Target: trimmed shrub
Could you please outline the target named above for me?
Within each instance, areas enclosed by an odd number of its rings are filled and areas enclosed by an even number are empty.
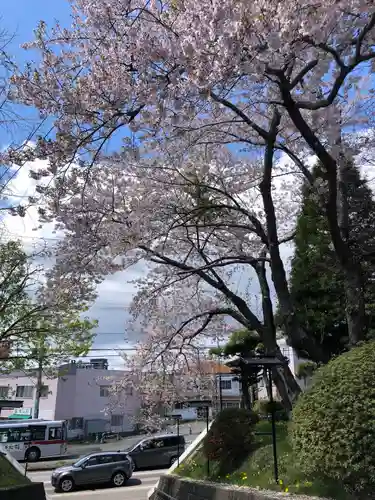
[[[339,356],[317,371],[309,390],[301,395],[293,411],[293,419],[290,430],[292,444],[299,467],[308,475],[341,481],[349,491],[366,494],[375,488],[375,342],[370,342]]]
[[[254,403],[253,407],[253,411],[257,413],[261,419],[271,418],[272,408],[275,413],[275,417],[276,421],[284,421],[288,420],[288,414],[280,401],[275,401],[271,402],[268,400],[259,400]]]
[[[258,415],[251,411],[246,409],[234,408],[229,408],[221,411],[212,425],[203,442],[203,451],[205,456],[210,460],[216,460],[221,462],[221,471],[229,471],[241,463],[249,454],[252,450],[254,442],[254,427],[259,420]]]

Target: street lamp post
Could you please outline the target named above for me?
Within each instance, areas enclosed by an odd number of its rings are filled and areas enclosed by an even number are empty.
[[[180,423],[181,415],[176,415],[175,417],[176,421],[177,431],[177,456],[178,454],[177,460],[177,464],[179,468],[180,462]]]
[[[222,378],[221,365],[222,367],[221,360],[221,354],[220,356],[220,361],[219,382],[219,395],[220,411],[222,411],[223,407],[223,403],[222,386]]]

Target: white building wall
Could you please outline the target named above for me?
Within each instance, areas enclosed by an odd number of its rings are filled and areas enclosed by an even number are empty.
[[[112,394],[106,395],[101,392],[101,386],[110,386],[123,377],[126,372],[120,370],[88,369],[79,368],[73,365],[68,365],[60,370],[60,376],[53,379],[43,378],[43,384],[48,386],[48,395],[40,400],[39,418],[46,419],[68,420],[71,427],[82,421],[82,427],[104,430],[110,430],[114,432],[131,432],[134,427],[133,419],[140,406],[140,398],[129,390],[118,399],[113,398]],[[0,375],[0,387],[8,387],[8,399],[23,400],[23,408],[30,409],[32,416],[36,391],[36,378],[20,372],[6,375]],[[17,397],[17,386],[32,386],[32,397]],[[7,417],[14,413],[13,409],[6,410],[2,409],[1,417]]]
[[[8,387],[8,398],[2,397],[0,399],[6,399],[23,401],[23,408],[30,409],[31,415],[33,415],[33,411],[36,393],[36,378],[31,375],[29,376],[22,372],[15,372],[5,375],[0,375],[0,391],[3,392],[3,388]],[[39,414],[39,418],[46,419],[54,419],[58,386],[57,379],[50,379],[46,377],[42,378],[43,385],[48,386],[48,395],[40,399]],[[32,394],[31,396],[17,396],[17,387],[28,387]],[[1,413],[1,417],[7,417],[15,412],[13,409],[2,409]]]
[[[221,384],[221,392],[223,397],[238,397],[241,395],[241,391],[240,382],[236,380],[237,376],[230,374],[222,374],[221,377],[217,375],[218,392],[220,389],[220,382]]]

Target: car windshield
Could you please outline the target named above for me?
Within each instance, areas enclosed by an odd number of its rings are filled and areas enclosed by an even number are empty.
[[[73,464],[73,467],[78,467],[82,466],[82,464],[92,455],[87,455],[82,457],[79,460]]]
[[[144,440],[145,439],[142,439],[124,450],[124,451],[129,452],[133,450],[141,444]]]

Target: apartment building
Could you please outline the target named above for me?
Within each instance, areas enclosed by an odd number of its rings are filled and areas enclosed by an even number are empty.
[[[93,433],[108,431],[128,433],[133,431],[134,427],[133,418],[140,406],[140,398],[129,388],[114,396],[111,387],[123,378],[126,372],[119,370],[108,370],[108,361],[95,359],[87,363],[73,362],[60,367],[58,376],[54,378],[43,377],[43,385],[39,408],[39,418],[48,419],[67,420],[69,431],[71,436],[87,435]],[[36,387],[36,373],[15,372],[5,375],[0,375],[0,400],[19,401],[23,403],[21,408],[1,408],[0,418],[32,418],[35,401]]]

